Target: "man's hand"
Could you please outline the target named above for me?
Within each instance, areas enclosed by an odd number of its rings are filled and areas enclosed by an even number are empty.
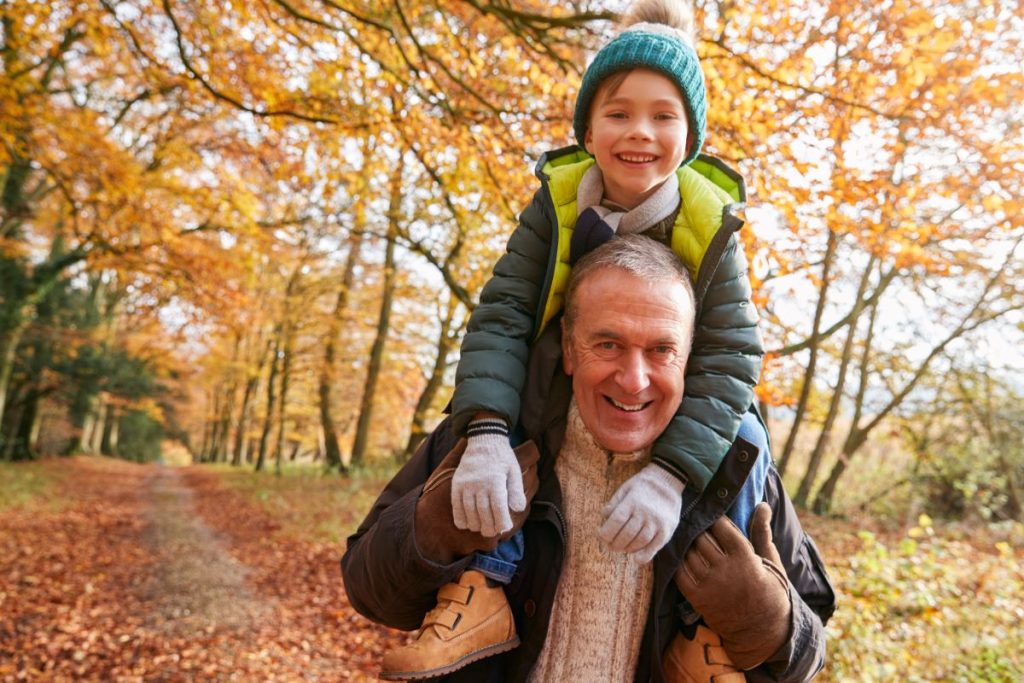
[[[656,553],[667,543],[678,524],[681,512],[683,483],[653,462],[622,484],[603,509],[605,520],[598,532],[599,537],[611,551],[634,553],[637,561],[643,563],[650,562]]]
[[[504,421],[500,419],[473,420],[468,427],[468,444],[452,480],[451,503],[456,528],[482,533],[485,537],[495,537],[512,529],[510,512],[522,512],[527,504],[519,465],[509,441],[509,430]]]
[[[789,584],[783,571],[778,553],[773,544],[770,524],[771,510],[767,503],[761,502],[755,509],[750,524],[750,542],[725,515],[695,540],[675,576],[676,585],[695,609],[700,612],[708,626],[722,638],[723,646],[733,663],[740,669],[751,669],[761,664],[784,645],[789,635],[792,606],[790,602]]]
[[[463,438],[439,465],[427,481],[417,502],[415,514],[415,542],[424,557],[438,563],[449,564],[459,558],[478,551],[490,551],[495,549],[500,541],[509,537],[521,527],[527,516],[529,503],[540,487],[536,468],[540,453],[532,440],[516,448],[513,455],[517,462],[517,476],[522,479],[526,503],[521,511],[511,515],[511,529],[504,534],[486,537],[479,533],[461,529],[456,526],[453,518],[452,497],[452,480],[457,467],[464,456],[467,441]]]

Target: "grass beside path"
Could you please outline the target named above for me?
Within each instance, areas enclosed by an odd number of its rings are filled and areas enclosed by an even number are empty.
[[[280,477],[272,470],[256,473],[250,468],[236,468],[223,465],[205,466],[216,472],[221,483],[237,491],[258,504],[280,525],[280,532],[300,540],[338,545],[343,550],[345,540],[358,526],[381,490],[397,470],[395,466],[385,466],[358,471],[347,477],[325,472],[322,467],[311,465],[284,466]]]
[[[43,505],[55,511],[62,501],[57,492],[57,487],[66,476],[66,469],[63,465],[67,460],[48,458],[40,461],[18,462],[0,462],[0,511],[31,505]]]

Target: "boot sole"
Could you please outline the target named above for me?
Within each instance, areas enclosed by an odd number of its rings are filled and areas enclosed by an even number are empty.
[[[511,639],[470,653],[451,664],[429,670],[408,672],[381,672],[378,678],[384,680],[421,680],[433,678],[452,673],[470,664],[485,658],[512,650],[520,645],[520,640],[517,634]]]

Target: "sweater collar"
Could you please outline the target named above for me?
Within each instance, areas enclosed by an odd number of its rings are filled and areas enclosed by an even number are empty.
[[[635,208],[628,210],[604,199],[603,175],[595,163],[584,173],[577,190],[577,216],[588,208],[594,208],[608,225],[619,234],[630,234],[642,232],[673,214],[680,203],[679,182],[677,175],[673,173],[654,193]]]

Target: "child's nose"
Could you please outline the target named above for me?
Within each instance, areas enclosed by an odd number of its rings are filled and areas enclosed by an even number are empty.
[[[630,137],[642,139],[651,139],[653,134],[650,121],[644,117],[636,117],[632,122],[633,124],[629,132]]]

